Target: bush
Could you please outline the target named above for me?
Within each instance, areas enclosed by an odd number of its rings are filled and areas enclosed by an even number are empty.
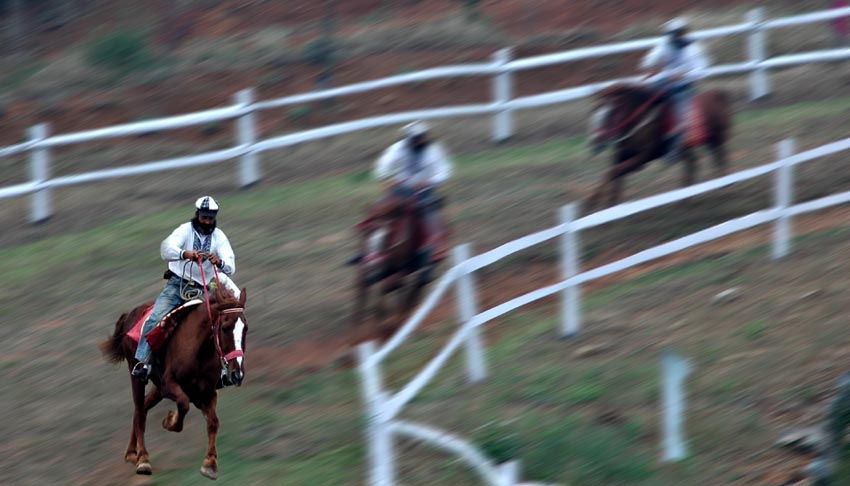
[[[316,66],[325,66],[332,63],[335,59],[336,46],[334,40],[328,37],[321,36],[308,41],[303,48],[303,57],[305,61]]]
[[[87,59],[91,64],[125,72],[137,70],[149,66],[152,58],[145,41],[145,34],[138,32],[115,32],[99,38],[90,43],[87,49]]]

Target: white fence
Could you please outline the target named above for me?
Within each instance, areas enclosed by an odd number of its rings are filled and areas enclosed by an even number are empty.
[[[0,156],[30,153],[30,181],[0,188],[0,199],[32,194],[31,222],[43,221],[52,214],[50,191],[55,188],[101,180],[190,167],[239,159],[239,185],[246,187],[260,181],[259,153],[296,144],[366,129],[425,119],[480,115],[493,115],[492,138],[498,142],[513,135],[513,115],[515,111],[574,100],[590,96],[611,82],[599,83],[522,97],[513,97],[513,73],[557,64],[648,49],[657,42],[657,37],[512,60],[509,48],[497,52],[491,62],[441,67],[326,90],[254,103],[251,89],[236,94],[232,106],[154,120],[51,136],[47,124],[41,124],[31,128],[27,142],[0,149]],[[256,115],[259,111],[432,79],[462,76],[492,76],[492,96],[491,103],[460,105],[382,115],[297,132],[257,141]],[[198,125],[224,120],[236,120],[236,147],[194,155],[61,177],[50,177],[50,148]],[[747,35],[746,62],[714,66],[706,74],[715,76],[749,72],[751,77],[751,96],[756,99],[770,92],[768,70],[813,62],[823,62],[850,58],[850,48],[824,50],[772,57],[767,54],[767,34],[770,30],[850,16],[850,7],[770,20],[764,20],[763,9],[752,10],[744,23],[695,32],[693,36],[702,39],[739,34]]]
[[[490,462],[471,445],[459,438],[421,424],[412,424],[397,418],[405,406],[426,386],[454,352],[463,344],[466,348],[468,379],[474,382],[486,378],[485,359],[478,328],[496,318],[527,304],[555,294],[563,295],[559,334],[563,337],[575,336],[581,329],[581,305],[580,288],[583,283],[710,241],[769,222],[774,222],[773,257],[777,259],[789,254],[791,235],[791,221],[794,216],[836,205],[850,202],[850,190],[792,206],[793,167],[814,159],[850,149],[849,138],[793,155],[793,142],[787,139],[779,144],[777,161],[684,188],[626,203],[577,219],[574,205],[563,207],[558,225],[513,241],[482,254],[468,258],[468,246],[459,246],[455,252],[455,264],[438,280],[434,289],[410,318],[388,342],[377,350],[372,342],[359,347],[359,369],[368,410],[368,429],[370,472],[370,486],[391,486],[395,484],[393,437],[399,435],[410,436],[456,452],[479,471],[488,485],[514,485],[518,477],[518,466],[514,463],[498,466]],[[580,231],[771,173],[775,174],[775,202],[773,207],[725,222],[598,267],[582,271],[579,259]],[[473,277],[475,271],[515,253],[556,238],[561,238],[562,278],[558,282],[530,292],[481,312],[476,311],[476,295]],[[413,379],[397,392],[389,393],[382,385],[380,363],[414,331],[452,285],[456,285],[460,327],[441,350]]]

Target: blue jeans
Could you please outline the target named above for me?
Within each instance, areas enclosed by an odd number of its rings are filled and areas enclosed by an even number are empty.
[[[430,232],[434,232],[438,229],[437,220],[439,210],[436,198],[435,190],[431,187],[418,191],[415,189],[401,185],[396,185],[392,187],[392,193],[397,196],[403,198],[409,198],[416,195],[416,200],[417,208],[422,216]]]
[[[146,359],[151,351],[150,345],[148,343],[145,336],[169,311],[186,302],[181,296],[180,288],[181,284],[181,278],[173,276],[167,280],[167,281],[161,293],[156,299],[153,310],[143,326],[138,346],[135,354],[135,358],[140,361]]]
[[[416,196],[416,201],[417,209],[422,217],[427,232],[431,235],[435,234],[440,230],[439,219],[439,206],[434,188],[430,187],[418,191],[410,187],[399,185],[392,186],[392,193],[398,197],[407,198]],[[435,246],[426,242],[421,251],[420,257],[426,262],[430,262],[436,250]]]
[[[674,134],[678,134],[683,131],[682,127],[687,119],[688,108],[694,95],[694,88],[692,83],[671,82],[665,79],[654,82],[654,89],[660,90],[666,89],[669,93],[670,98],[673,105],[676,121],[676,126],[674,130]]]

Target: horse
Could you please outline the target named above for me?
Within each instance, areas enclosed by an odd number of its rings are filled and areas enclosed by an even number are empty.
[[[125,454],[125,461],[136,464],[136,474],[151,475],[152,469],[144,440],[147,412],[166,397],[176,402],[177,412],[169,410],[161,425],[168,431],[181,432],[190,403],[201,410],[207,421],[208,447],[200,472],[207,478],[216,479],[218,474],[216,436],[220,423],[216,413],[217,388],[230,384],[241,386],[245,375],[243,359],[244,348],[248,330],[244,315],[244,309],[247,296],[244,287],[238,299],[228,288],[218,286],[207,303],[193,301],[195,305],[173,312],[170,322],[176,326],[168,341],[154,355],[158,364],[151,375],[152,387],[145,395],[145,384],[131,375],[131,386],[135,410],[130,438]],[[113,335],[100,343],[101,350],[108,361],[115,363],[125,360],[132,371],[136,342],[127,334],[143,316],[152,303],[147,303],[121,315],[115,325]]]
[[[599,153],[609,145],[614,145],[614,155],[611,166],[595,191],[586,201],[586,210],[592,210],[609,191],[609,205],[616,205],[619,201],[626,175],[640,169],[649,162],[665,155],[670,145],[667,134],[670,123],[670,104],[665,102],[665,94],[641,85],[620,83],[602,90],[596,95],[597,100],[591,116],[591,142],[593,154]],[[692,131],[687,134],[682,144],[682,157],[685,163],[682,184],[686,186],[693,184],[696,176],[697,157],[694,149],[704,145],[712,152],[714,164],[720,176],[726,174],[727,152],[726,146],[731,128],[731,104],[729,95],[721,90],[711,89],[697,95],[693,101],[701,116],[703,130],[694,137]]]
[[[356,294],[353,318],[356,329],[361,333],[365,332],[369,337],[381,334],[381,338],[386,339],[393,333],[395,327],[383,325],[387,315],[385,299],[396,290],[406,289],[397,310],[402,315],[409,313],[417,303],[422,290],[429,281],[429,274],[440,258],[429,258],[421,249],[426,237],[425,223],[414,197],[404,197],[394,194],[387,194],[370,207],[368,217],[357,225],[360,238],[360,254],[365,256],[357,263],[355,284]],[[380,324],[377,329],[373,325],[368,331],[363,328],[365,314],[369,301],[370,292],[378,283],[380,287],[374,306],[376,319]],[[363,340],[362,335],[354,340]]]

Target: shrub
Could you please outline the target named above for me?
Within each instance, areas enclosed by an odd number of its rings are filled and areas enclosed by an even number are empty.
[[[303,57],[306,62],[318,66],[325,66],[334,62],[336,45],[332,38],[321,36],[308,41],[303,48]]]
[[[150,65],[152,58],[145,41],[145,34],[138,32],[115,32],[96,39],[90,43],[87,49],[87,59],[91,64],[125,72],[141,69]]]

